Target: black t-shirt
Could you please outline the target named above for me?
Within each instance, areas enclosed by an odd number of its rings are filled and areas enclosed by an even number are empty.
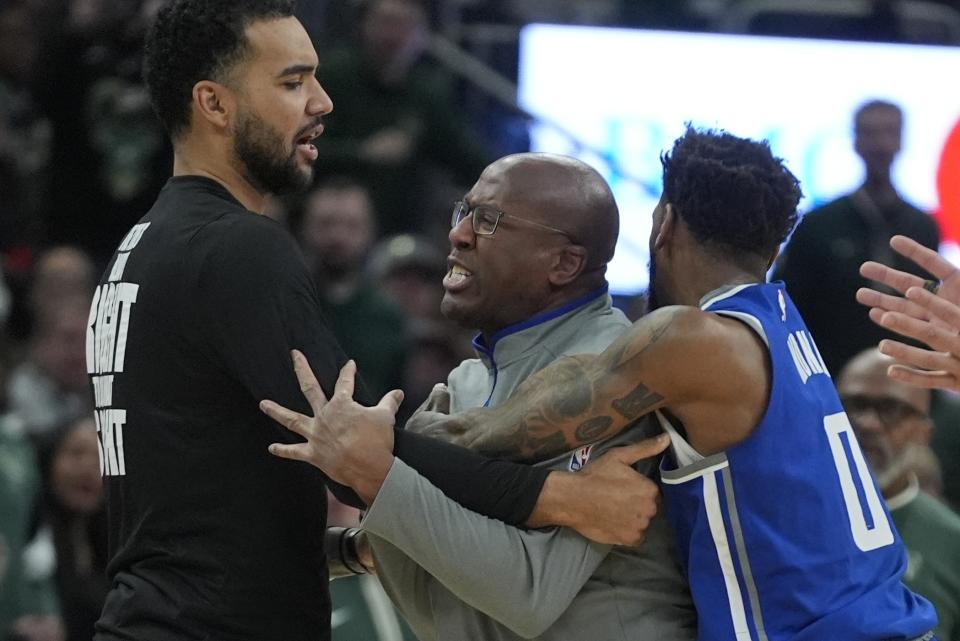
[[[151,210],[126,236],[107,268],[92,305],[88,333],[87,362],[94,389],[109,521],[112,587],[99,623],[97,639],[311,641],[329,638],[328,576],[322,546],[326,507],[323,474],[308,465],[274,458],[266,451],[270,442],[292,442],[299,439],[258,411],[258,401],[267,398],[309,414],[292,369],[289,350],[297,347],[307,356],[324,390],[330,391],[346,358],[323,320],[316,293],[298,249],[283,226],[245,209],[219,184],[203,177],[172,177]],[[509,522],[522,522],[531,510],[546,474],[536,469],[480,458],[464,450],[397,431],[397,453],[463,505]],[[342,487],[330,486],[343,500],[358,501]]]

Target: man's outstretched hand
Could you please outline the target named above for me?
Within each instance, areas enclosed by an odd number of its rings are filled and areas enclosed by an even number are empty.
[[[867,288],[861,288],[857,293],[857,300],[870,308],[870,318],[882,327],[926,344],[928,348],[916,347],[893,340],[880,341],[880,351],[901,362],[890,366],[888,373],[891,377],[906,383],[922,387],[960,391],[960,298],[960,271],[937,253],[904,236],[894,236],[890,242],[892,248],[924,269],[939,281],[927,281],[914,275],[870,261],[863,264],[860,271],[863,276],[883,284],[899,292],[902,296],[891,295]]]
[[[372,503],[393,463],[393,430],[395,415],[403,398],[400,391],[389,392],[375,407],[364,407],[353,400],[356,366],[351,360],[342,369],[329,402],[302,353],[293,351],[293,364],[301,389],[311,407],[314,417],[303,415],[267,399],[260,403],[261,410],[276,421],[304,438],[305,442],[293,444],[271,444],[268,451],[279,457],[310,463],[341,484],[352,487],[365,502]],[[662,435],[631,445],[612,449],[577,473],[552,472],[548,477],[528,526],[560,525],[569,527],[598,542],[621,545],[640,545],[651,520],[656,513],[660,499],[657,485],[631,467],[639,460],[658,455],[669,445],[669,437]]]
[[[659,455],[669,446],[670,438],[665,433],[630,445],[613,448],[577,473],[553,472],[549,475],[533,513],[526,524],[531,527],[550,525],[560,525],[572,528],[585,537],[606,544],[635,546],[642,544],[647,529],[659,506],[660,494],[658,485],[632,467],[637,461]]]
[[[294,368],[301,390],[311,406],[313,417],[307,416],[284,407],[270,400],[261,400],[260,409],[277,422],[306,439],[304,443],[288,444],[273,443],[269,447],[270,453],[278,457],[307,462],[320,469],[333,480],[353,488],[368,505],[372,503],[393,463],[393,429],[396,413],[403,399],[403,393],[396,389],[385,395],[375,407],[364,407],[353,400],[356,372],[356,366],[352,360],[347,362],[341,370],[331,400],[327,399],[303,354],[295,349],[292,353]]]

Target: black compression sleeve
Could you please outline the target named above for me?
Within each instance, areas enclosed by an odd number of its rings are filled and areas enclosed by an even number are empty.
[[[337,500],[344,504],[364,511],[368,506],[356,493],[352,488],[340,484],[324,475],[327,487]]]
[[[526,522],[536,503],[543,485],[550,470],[486,457],[461,447],[400,429],[395,429],[394,454],[421,474],[450,498],[468,509],[515,526],[521,526]]]

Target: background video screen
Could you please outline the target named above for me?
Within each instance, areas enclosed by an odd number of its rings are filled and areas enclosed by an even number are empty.
[[[902,150],[894,167],[894,181],[904,198],[938,216],[947,241],[960,241],[960,199],[960,83],[956,82],[956,70],[960,68],[960,48],[584,27],[530,25],[521,35],[519,99],[539,122],[531,128],[531,149],[573,155],[596,167],[611,184],[621,210],[621,233],[615,259],[608,272],[613,293],[632,294],[646,290],[650,217],[661,191],[660,155],[683,131],[685,122],[724,129],[739,136],[767,139],[801,181],[804,195],[801,212],[855,189],[862,181],[862,163],[853,151],[852,122],[853,111],[867,99],[884,99],[898,104],[906,113]]]

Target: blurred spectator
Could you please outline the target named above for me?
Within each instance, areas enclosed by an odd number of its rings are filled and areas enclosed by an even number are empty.
[[[899,107],[888,102],[872,101],[860,106],[854,117],[854,140],[856,153],[862,158],[865,169],[865,180],[859,189],[810,212],[805,216],[789,241],[773,276],[774,280],[783,280],[797,306],[806,320],[829,371],[837,374],[851,356],[891,335],[869,320],[867,309],[856,302],[856,289],[869,284],[859,273],[859,267],[864,261],[873,260],[911,273],[922,274],[922,270],[891,250],[887,241],[895,234],[905,235],[934,250],[939,246],[939,231],[933,218],[901,198],[891,181],[891,167],[901,147],[903,115]]]
[[[336,106],[327,118],[327,132],[316,142],[320,152],[319,172],[351,174],[370,186],[381,232],[387,234],[418,230],[435,225],[437,195],[443,191],[430,170],[438,168],[451,172],[453,182],[468,185],[492,159],[491,154],[472,136],[453,97],[449,80],[421,60],[429,35],[426,10],[419,0],[367,0],[360,5],[358,41],[351,46],[328,54],[321,53],[320,80]]]
[[[595,25],[600,24],[608,24],[615,21],[619,16],[620,9],[618,0],[590,0],[578,2],[570,2],[566,0],[511,0],[506,3],[510,14],[513,20],[521,24],[536,22],[567,23]]]
[[[52,138],[52,126],[41,110],[35,97],[40,42],[44,35],[38,13],[24,0],[0,3],[0,250],[5,252],[15,247],[35,244],[44,232],[40,223],[48,188],[48,168]]]
[[[9,414],[1,414],[0,419],[0,639],[40,641],[63,641],[64,635],[54,586],[50,576],[34,572],[25,554],[39,490],[40,479],[32,446],[27,438],[22,421]]]
[[[943,390],[931,390],[931,416],[935,424],[935,428],[930,447],[937,457],[941,474],[943,499],[956,511],[960,511],[960,398],[955,393]]]
[[[945,502],[943,494],[943,482],[942,469],[936,454],[930,446],[918,445],[917,450],[913,458],[912,470],[917,477],[919,489],[928,495],[940,501]]]
[[[12,305],[12,298],[11,293],[7,286],[2,269],[0,269],[0,336],[5,335],[8,321],[10,317]]]
[[[399,309],[378,292],[365,276],[364,268],[375,237],[375,218],[368,192],[362,185],[348,179],[331,179],[318,186],[306,198],[300,226],[300,242],[320,295],[321,305],[335,334],[348,356],[356,360],[360,374],[372,395],[377,398],[389,391],[400,387],[406,354],[404,319]]]
[[[763,11],[763,3],[758,3],[759,11],[750,21],[749,33],[760,35],[770,35],[884,42],[902,42],[905,35],[896,5],[898,0],[870,0],[866,2],[850,3],[855,11],[848,15],[804,9],[805,3],[770,3],[771,11]],[[790,11],[792,6],[799,10]]]
[[[102,505],[102,487],[98,449],[97,429],[92,417],[84,416],[55,431],[53,438],[41,449],[41,467],[44,489],[43,525],[51,530],[56,557],[55,577],[61,611],[67,634],[66,641],[88,641],[93,637],[94,624],[100,615],[109,586],[106,576],[107,546],[105,514]]]
[[[100,186],[112,201],[122,203],[130,201],[155,184],[156,180],[150,173],[158,169],[153,164],[165,145],[165,140],[155,120],[146,90],[140,83],[130,79],[115,77],[105,77],[94,83],[90,90],[87,105],[87,126],[91,145],[101,162]],[[149,195],[156,196],[152,190]]]
[[[26,360],[11,372],[7,385],[9,409],[26,422],[28,433],[37,436],[49,434],[58,426],[62,425],[70,418],[90,409],[90,393],[86,370],[86,357],[85,346],[90,297],[71,296],[45,308],[43,313],[38,316],[30,341]]]
[[[383,239],[373,250],[369,266],[370,275],[387,297],[401,307],[408,319],[443,319],[439,312],[443,291],[441,284],[446,271],[446,256],[439,248],[424,237],[410,234],[401,234]]]
[[[88,255],[78,248],[69,246],[61,246],[48,249],[40,255],[35,266],[28,302],[32,317],[38,318],[52,312],[65,300],[71,297],[76,297],[86,300],[91,299],[98,277],[94,263]]]
[[[57,184],[52,192],[48,218],[49,239],[54,242],[74,242],[92,253],[97,263],[104,263],[127,231],[150,206],[172,169],[172,154],[148,102],[140,76],[143,31],[158,3],[135,0],[66,0],[54,17],[60,28],[55,37],[49,38],[44,63],[48,71],[41,95],[43,106],[53,123],[54,130],[51,168]]]
[[[866,459],[874,474],[908,554],[908,565],[903,582],[933,603],[939,616],[938,636],[942,639],[956,639],[960,631],[960,517],[943,504],[921,491],[915,469],[930,436],[931,422],[929,415],[930,391],[893,380],[887,376],[887,368],[895,362],[874,347],[855,356],[840,373],[837,385],[843,404]]]
[[[76,247],[64,245],[50,248],[42,252],[29,267],[30,272],[20,277],[19,288],[16,292],[10,325],[10,336],[17,340],[23,340],[29,337],[37,318],[60,305],[68,298],[77,297],[89,301],[92,296],[97,278],[96,268],[90,256]]]

